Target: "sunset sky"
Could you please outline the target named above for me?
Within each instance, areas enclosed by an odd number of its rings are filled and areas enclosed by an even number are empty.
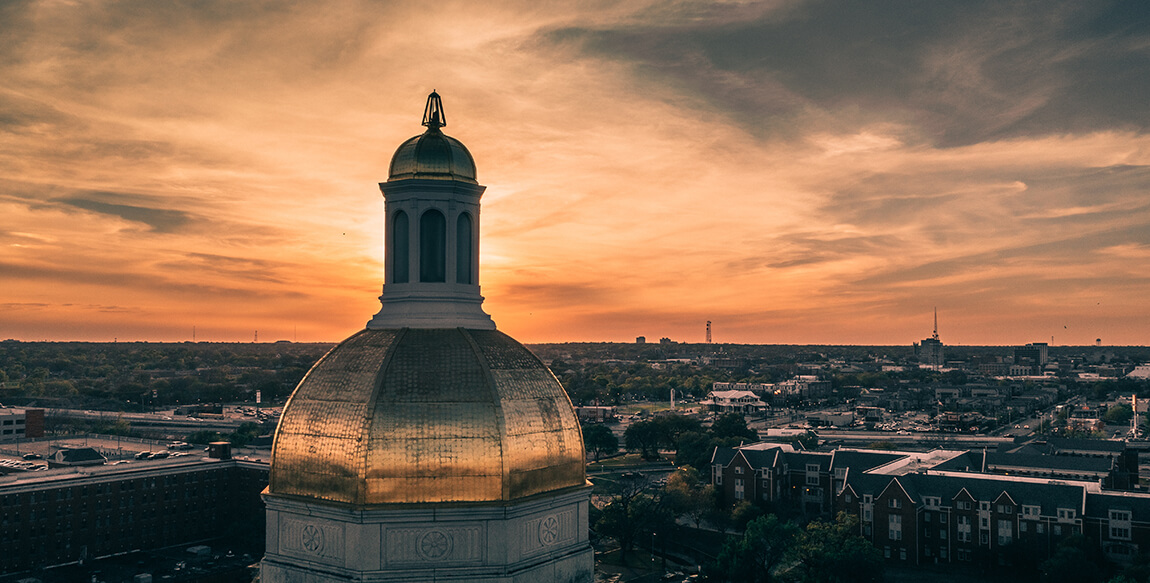
[[[480,280],[487,310],[502,330],[525,342],[671,340],[700,343],[711,319],[716,343],[908,344],[929,336],[937,306],[940,338],[946,344],[1150,344],[1150,2],[880,1],[360,2],[0,1],[0,339],[130,341],[213,341],[338,341],[361,329],[377,310],[382,277],[383,203],[378,187],[397,145],[419,132],[425,98],[434,88],[443,98],[448,134],[468,145],[484,185]]]

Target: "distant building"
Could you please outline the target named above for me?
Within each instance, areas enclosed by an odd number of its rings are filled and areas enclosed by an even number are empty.
[[[0,408],[0,442],[11,442],[28,438],[42,437],[44,433],[44,409],[30,409]]]
[[[935,370],[940,369],[945,362],[943,343],[939,340],[937,321],[937,309],[934,318],[934,329],[932,337],[923,340],[914,346],[916,356],[918,356],[920,364],[927,366]]]
[[[93,466],[104,465],[107,461],[106,457],[91,447],[82,447],[78,448],[64,448],[59,450],[48,459],[48,467],[53,468],[74,467]]]
[[[268,464],[245,461],[190,457],[19,473],[0,475],[0,574],[8,574],[112,556],[136,550],[150,550],[209,541],[227,535],[241,535],[259,540],[264,535],[264,507],[258,494],[268,483]]]
[[[645,344],[646,340],[645,336],[640,336],[636,337],[636,344]]]
[[[599,423],[616,421],[617,413],[616,407],[608,406],[583,406],[575,408],[577,415],[581,423]]]
[[[1014,364],[1018,367],[1025,367],[1031,371],[1026,374],[1037,375],[1042,374],[1042,368],[1048,361],[1048,345],[1045,343],[1033,343],[1014,348]],[[1021,376],[1013,373],[1016,368],[1012,367],[1012,376]]]
[[[699,404],[709,407],[713,411],[721,413],[740,413],[744,414],[760,412],[768,407],[754,392],[743,390],[729,390],[725,391],[713,391],[709,394],[708,399]]]

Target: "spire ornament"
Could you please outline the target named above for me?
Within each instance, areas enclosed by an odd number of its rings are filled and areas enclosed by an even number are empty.
[[[422,125],[428,127],[430,131],[437,131],[438,129],[447,125],[441,99],[438,93],[434,90],[428,97],[423,118]]]

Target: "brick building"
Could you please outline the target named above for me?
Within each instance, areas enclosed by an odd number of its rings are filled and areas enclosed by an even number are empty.
[[[712,482],[725,502],[751,501],[777,512],[794,512],[809,518],[829,518],[841,510],[859,518],[859,534],[871,541],[889,561],[913,564],[942,563],[970,563],[988,566],[1047,559],[1065,537],[1081,534],[1109,560],[1128,565],[1136,555],[1150,550],[1150,494],[1116,489],[1130,486],[1130,475],[1137,476],[1137,459],[1122,443],[1097,440],[1051,440],[1012,452],[954,451],[909,452],[839,449],[829,452],[805,452],[788,445],[759,443],[735,448],[716,448],[712,458]]]

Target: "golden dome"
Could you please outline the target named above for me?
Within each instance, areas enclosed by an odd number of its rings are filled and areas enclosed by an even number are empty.
[[[442,133],[437,129],[430,129],[423,134],[408,139],[397,149],[390,163],[389,181],[412,178],[438,180],[460,180],[476,184],[476,168],[473,158],[467,149],[461,142]]]
[[[570,400],[555,377],[538,358],[511,337],[495,330],[407,329],[364,330],[341,343],[321,359],[302,380],[285,407],[275,437],[272,454],[269,493],[313,498],[357,505],[452,502],[500,502],[585,484],[584,452],[580,428]]]

